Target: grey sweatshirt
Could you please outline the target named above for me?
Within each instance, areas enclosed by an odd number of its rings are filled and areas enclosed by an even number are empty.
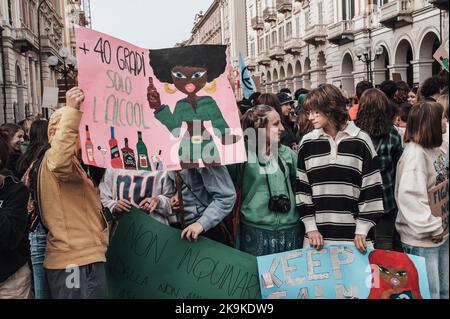
[[[411,142],[407,144],[398,164],[395,191],[395,197],[399,209],[396,222],[396,227],[401,237],[402,243],[412,246],[421,247],[437,247],[444,243],[434,244],[431,240],[432,237],[443,233],[443,222],[442,218],[433,215],[429,204],[428,193],[433,187],[448,179],[448,177],[444,162],[444,156],[439,148],[429,149],[425,149],[419,145]]]
[[[107,169],[99,188],[100,188],[102,204],[113,212],[118,200],[125,199],[131,202],[134,206],[138,207],[141,201],[146,198],[157,197],[160,199],[160,204],[152,216],[158,221],[167,225],[171,222],[177,221],[173,215],[170,203],[170,199],[176,192],[173,181],[168,178],[168,173],[158,172],[118,170]]]
[[[213,228],[221,222],[232,210],[235,203],[236,197],[235,189],[232,180],[226,167],[208,167],[210,168],[188,169],[182,170],[180,174],[183,180],[182,191],[185,215],[184,219],[186,226],[198,221],[202,226],[205,232]],[[175,186],[175,172],[169,172],[169,175]]]

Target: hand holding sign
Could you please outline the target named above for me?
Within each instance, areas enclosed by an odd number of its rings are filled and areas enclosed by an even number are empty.
[[[157,90],[155,86],[154,87],[153,78],[151,77],[149,77],[149,85],[147,89],[147,98],[151,109],[156,109],[160,107],[161,106],[161,102],[160,95]]]
[[[85,97],[85,96],[82,90],[77,87],[75,87],[66,92],[66,96],[67,106],[74,108],[78,110],[80,109],[80,104],[84,101]]]

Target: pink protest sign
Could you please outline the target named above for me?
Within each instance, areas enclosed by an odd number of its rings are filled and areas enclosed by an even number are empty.
[[[92,30],[78,27],[76,33],[79,85],[86,95],[86,99],[81,108],[84,113],[80,127],[83,161],[87,164],[107,168],[137,170],[173,170],[246,162],[245,146],[235,97],[227,77],[229,73],[228,53],[225,45],[204,45],[158,50],[143,49],[126,42]]]

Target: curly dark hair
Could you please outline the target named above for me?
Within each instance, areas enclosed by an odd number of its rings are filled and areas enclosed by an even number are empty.
[[[385,94],[380,89],[369,89],[364,92],[361,98],[357,115],[356,125],[372,137],[378,137],[387,135],[391,126],[389,118],[386,112],[389,105],[389,102]]]
[[[331,120],[340,132],[349,120],[349,116],[347,110],[347,100],[338,88],[330,84],[323,84],[308,93],[303,102],[303,108],[307,111],[318,111],[324,114],[327,118]]]
[[[388,99],[393,99],[397,90],[397,83],[391,80],[385,80],[387,81],[383,81],[380,85],[380,90],[386,95]]]
[[[200,67],[207,70],[207,81],[210,82],[219,77],[225,71],[226,65],[226,51],[227,47],[223,45],[196,45],[184,47],[156,50],[149,50],[150,63],[155,75],[160,82],[173,84],[171,72],[173,68],[177,66],[188,67]]]

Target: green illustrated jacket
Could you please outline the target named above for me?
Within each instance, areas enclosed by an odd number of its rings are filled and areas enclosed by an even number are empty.
[[[169,106],[163,105],[155,111],[155,118],[161,122],[172,134],[175,138],[179,137],[183,122],[192,122],[196,125],[202,125],[202,121],[211,121],[214,129],[222,134],[222,136],[226,135],[229,128],[217,104],[213,98],[208,96],[199,98],[196,110],[187,98],[177,102],[173,114],[170,110]],[[201,159],[206,159],[202,155],[205,148],[209,146],[207,157],[219,157],[217,150],[211,138],[206,138],[202,139],[196,143],[190,137],[188,133],[181,143],[179,151],[180,159],[184,162],[192,162]]]

